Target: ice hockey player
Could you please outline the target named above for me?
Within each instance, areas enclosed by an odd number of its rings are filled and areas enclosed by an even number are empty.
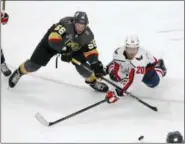
[[[4,76],[8,76],[11,75],[11,71],[8,67],[5,61],[5,57],[1,48],[1,72],[2,72]],[[7,24],[9,17],[9,15],[5,12],[1,12],[1,22],[3,25]]]
[[[61,19],[58,23],[52,25],[46,33],[36,48],[31,57],[31,58],[22,63],[17,70],[15,70],[9,79],[9,85],[12,89],[21,77],[22,76],[27,74],[33,72],[37,71],[42,66],[46,66],[49,61],[53,56],[57,54],[61,54],[61,60],[65,62],[70,62],[74,58],[81,62],[83,64],[87,66],[94,71],[94,75],[81,67],[74,64],[78,73],[85,78],[85,82],[97,91],[106,92],[108,91],[108,86],[105,84],[96,80],[96,78],[102,77],[105,73],[102,62],[98,59],[98,52],[96,44],[93,33],[88,25],[89,21],[86,13],[81,11],[77,11],[73,17],[65,17]]]
[[[108,103],[112,103],[116,102],[119,98],[121,96],[127,95],[123,92],[126,92],[124,91],[131,92],[133,89],[134,85],[139,84],[137,83],[143,82],[147,86],[151,88],[155,87],[160,83],[160,79],[166,75],[166,67],[165,67],[163,59],[158,60],[154,57],[147,51],[141,48],[140,45],[138,37],[134,35],[131,35],[126,37],[125,44],[124,46],[119,48],[115,50],[113,57],[113,61],[108,64],[107,68],[107,72],[108,72],[111,79],[116,82],[120,85],[122,85],[122,89],[120,90],[117,89],[110,91],[107,92],[106,97]]]

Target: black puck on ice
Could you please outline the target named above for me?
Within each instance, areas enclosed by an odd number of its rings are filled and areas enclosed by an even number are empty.
[[[139,141],[143,139],[145,137],[143,135],[138,138]]]

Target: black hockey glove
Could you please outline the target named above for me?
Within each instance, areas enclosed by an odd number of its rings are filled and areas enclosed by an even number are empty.
[[[106,73],[104,70],[104,69],[103,65],[101,61],[96,61],[98,62],[95,62],[91,64],[91,68],[94,72],[96,77],[101,77],[105,75]]]
[[[118,80],[116,76],[112,70],[109,74],[110,79],[116,82],[119,82],[121,80]]]
[[[72,59],[72,52],[71,48],[67,47],[64,47],[61,52],[61,60],[66,62],[70,62]]]
[[[123,93],[125,92],[120,92],[122,91],[116,88],[115,90],[117,95],[121,97],[121,96],[125,96],[124,95]]]
[[[119,81],[114,73],[114,69],[109,70],[109,68],[113,65],[115,65],[113,63],[115,62],[111,61],[106,67],[106,71],[105,69],[107,75],[108,73],[110,78],[110,79],[116,82],[120,81],[120,79]]]

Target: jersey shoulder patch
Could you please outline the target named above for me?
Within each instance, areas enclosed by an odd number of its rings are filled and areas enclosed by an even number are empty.
[[[87,26],[86,30],[85,30],[81,36],[80,36],[82,41],[81,42],[82,46],[86,45],[93,42],[94,38],[94,35],[90,28]]]
[[[121,54],[124,50],[124,46],[122,46],[118,47],[118,48],[114,50],[114,54],[117,54],[121,52]]]
[[[65,27],[65,33],[71,33],[72,30],[73,32],[73,22],[72,24],[73,17],[65,17],[61,19],[60,20],[58,24],[59,26],[60,24],[63,28],[64,29]]]
[[[124,61],[126,60],[124,53],[123,55],[124,51],[124,48],[122,47],[117,48],[114,52],[113,57],[115,60]]]
[[[59,23],[64,25],[71,24],[72,24],[73,18],[74,17],[65,17],[61,19],[60,19]]]

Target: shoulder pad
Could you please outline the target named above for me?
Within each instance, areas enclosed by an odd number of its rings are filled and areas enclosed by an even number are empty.
[[[71,24],[73,20],[73,17],[65,17],[61,19],[60,19],[59,23],[62,24]]]
[[[121,47],[118,48],[114,51],[113,58],[119,60],[126,60],[126,59],[123,53],[124,53],[124,49]]]
[[[90,39],[94,39],[94,35],[90,28],[87,26],[85,31],[84,34],[86,36],[92,38]]]
[[[115,50],[114,49],[114,54],[118,54],[118,49],[119,51],[120,47],[118,48]]]
[[[66,29],[65,33],[70,33],[68,32],[72,31],[73,27],[73,22],[72,24],[73,18],[74,17],[65,17],[61,19],[57,24],[57,25],[61,25]]]
[[[81,36],[83,41],[82,40],[82,45],[88,44],[89,43],[94,39],[94,35],[90,28],[87,26],[86,30],[84,32]]]
[[[120,46],[122,47],[118,47],[114,52],[114,54],[118,54],[123,52],[124,51],[124,47]]]

